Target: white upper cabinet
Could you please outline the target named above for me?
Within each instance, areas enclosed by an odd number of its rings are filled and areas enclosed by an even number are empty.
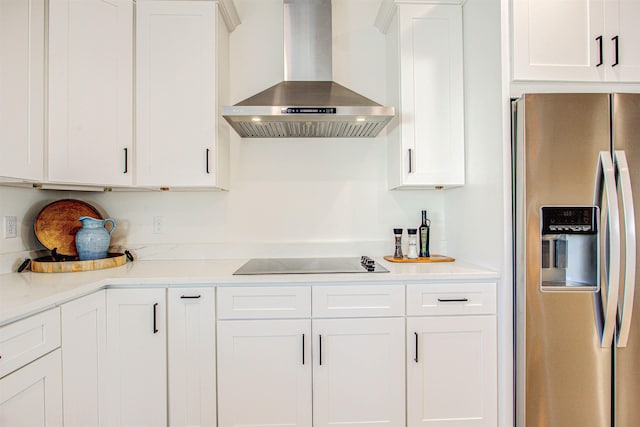
[[[464,127],[462,6],[458,4],[423,4],[413,1],[399,1],[383,2],[376,24],[387,36],[387,70],[388,102],[396,108],[396,116],[388,127],[389,188],[444,188],[464,185]]]
[[[513,80],[522,80],[640,82],[640,50],[637,46],[640,42],[640,0],[569,0],[560,2],[552,0],[512,0],[512,42]]]
[[[228,30],[217,2],[207,1],[142,1],[137,3],[136,91],[137,95],[136,185],[151,187],[207,187],[228,188],[229,136],[228,126],[220,116],[220,105],[227,100]]]
[[[42,181],[43,171],[44,118],[44,83],[45,9],[44,0],[1,0],[0,5],[0,137],[2,152],[0,158],[0,180],[35,181]]]
[[[55,183],[126,186],[132,184],[133,98],[133,5],[131,0],[49,0],[49,37],[48,56],[49,66],[48,103],[48,181]]]

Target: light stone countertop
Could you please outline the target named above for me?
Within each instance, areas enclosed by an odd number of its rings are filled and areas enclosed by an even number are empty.
[[[137,260],[115,268],[84,272],[64,273],[34,273],[29,271],[0,275],[0,326],[56,306],[106,287],[150,287],[275,285],[368,284],[374,283],[399,284],[425,282],[498,280],[498,272],[460,262],[430,263],[393,263],[380,258],[374,260],[388,269],[390,273],[299,274],[265,275],[250,275],[234,276],[233,272],[245,263],[248,259],[179,260]]]

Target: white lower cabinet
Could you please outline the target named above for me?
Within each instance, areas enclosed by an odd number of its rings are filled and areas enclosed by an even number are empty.
[[[219,427],[254,426],[315,426],[367,427],[380,426],[399,427],[405,424],[404,286],[371,286],[282,286],[227,288],[218,288],[218,367]],[[280,319],[271,318],[276,312]]]
[[[168,359],[168,380],[169,426],[174,427],[187,426],[216,427],[216,360],[215,345],[216,341],[215,318],[215,287],[207,288],[170,288],[167,295]]]
[[[352,427],[405,426],[404,335],[404,318],[363,318],[361,319],[314,319],[312,323],[314,340],[313,391],[313,427],[337,426]]]
[[[154,427],[167,425],[167,362],[166,351],[167,335],[165,317],[165,289],[107,289],[107,341],[108,363],[108,416],[107,425],[111,427],[124,426],[143,426]]]
[[[106,393],[106,309],[105,291],[103,290],[64,304],[61,308],[62,352],[62,371],[64,423],[67,427],[107,426],[104,404]]]
[[[442,283],[398,285],[241,286],[233,287],[118,288],[103,290],[0,328],[0,426],[63,426],[82,426],[88,426],[329,427],[495,427],[497,423],[497,345],[495,283]]]
[[[62,403],[61,366],[61,351],[58,349],[0,379],[0,426],[36,426],[59,427],[63,426]]]
[[[423,426],[434,427],[495,427],[497,423],[497,356],[496,317],[492,315],[486,316],[443,316],[407,318],[407,427]]]
[[[253,320],[222,320],[218,325],[219,427],[254,426],[360,426],[404,426],[404,318],[373,319],[313,319]]]
[[[311,323],[309,319],[287,319],[283,320],[224,320],[218,322],[218,427],[283,426],[312,427],[312,414],[311,331]]]
[[[200,287],[196,288],[107,289],[107,343],[108,363],[107,374],[108,382],[107,423],[108,427],[123,426],[216,426],[215,319],[215,287]]]

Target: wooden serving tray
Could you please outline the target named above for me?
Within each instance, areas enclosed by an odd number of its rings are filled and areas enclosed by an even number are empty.
[[[429,257],[422,257],[415,259],[410,259],[405,255],[402,259],[398,258],[394,258],[393,256],[384,256],[384,259],[391,262],[408,263],[422,263],[445,262],[452,262],[456,260],[453,258],[441,255],[434,254]]]
[[[127,260],[126,254],[121,253],[109,253],[106,258],[101,259],[80,261],[81,260],[65,261],[52,261],[50,256],[42,257],[35,260],[31,261],[31,268],[32,272],[47,273],[76,272],[87,271],[117,267],[125,264]]]

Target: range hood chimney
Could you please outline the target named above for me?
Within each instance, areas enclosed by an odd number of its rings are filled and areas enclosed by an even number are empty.
[[[284,0],[284,36],[285,80],[233,106],[222,107],[222,115],[241,137],[263,138],[268,137],[282,138],[289,137],[375,137],[394,116],[394,108],[383,106],[332,81],[332,33],[331,0]]]

